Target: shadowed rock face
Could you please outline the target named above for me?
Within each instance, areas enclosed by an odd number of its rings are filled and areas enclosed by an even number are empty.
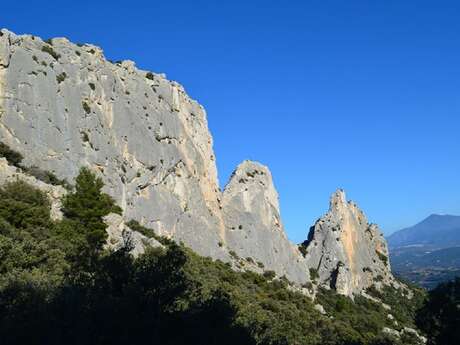
[[[360,292],[373,284],[388,284],[394,280],[390,268],[387,245],[383,235],[375,224],[369,224],[363,212],[352,202],[347,201],[344,191],[338,190],[331,196],[329,211],[321,218],[315,224],[311,229],[307,241],[303,244],[306,248],[308,265],[317,271],[319,283],[335,289],[342,294],[349,295]]]
[[[123,210],[123,217],[108,217],[110,245],[115,248],[128,238],[141,245],[146,239],[126,227],[125,222],[133,219],[159,234],[182,242],[202,255],[233,262],[234,267],[259,271],[272,270],[298,284],[310,282],[310,268],[318,270],[320,284],[336,288],[338,292],[349,295],[360,291],[376,280],[387,283],[393,280],[388,266],[383,262],[388,255],[386,244],[376,226],[368,224],[364,214],[353,204],[346,202],[343,192],[334,193],[329,212],[311,228],[305,256],[287,239],[281,219],[277,194],[268,168],[255,162],[245,161],[238,166],[222,194],[219,189],[214,152],[204,109],[187,95],[182,86],[161,75],[137,69],[131,61],[112,63],[105,59],[100,48],[90,45],[76,45],[61,37],[45,42],[37,37],[26,35],[18,36],[4,29],[0,33],[0,140],[25,157],[24,164],[53,172],[61,179],[73,180],[82,166],[89,167],[103,179],[106,193],[114,197]],[[0,181],[13,176],[16,172],[3,161],[0,165]],[[59,199],[55,198],[54,211],[59,213]],[[135,254],[141,254],[143,246],[135,247]]]

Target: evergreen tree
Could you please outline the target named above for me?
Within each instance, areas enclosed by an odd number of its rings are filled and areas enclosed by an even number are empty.
[[[95,251],[100,250],[104,244],[107,238],[106,225],[103,220],[103,217],[110,213],[117,213],[121,214],[121,210],[110,196],[102,192],[103,184],[102,179],[98,177],[87,168],[82,168],[76,179],[75,191],[69,194],[64,198],[62,210],[66,218],[74,223],[77,230],[84,233],[89,248]]]
[[[440,285],[429,293],[428,301],[419,312],[417,316],[417,325],[429,335],[428,345],[455,345],[460,344],[460,276],[454,280]]]

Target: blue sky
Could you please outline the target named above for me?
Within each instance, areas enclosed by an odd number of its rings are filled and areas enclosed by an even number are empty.
[[[132,59],[142,68],[164,73],[183,84],[190,95],[206,107],[212,132],[222,188],[237,163],[245,159],[258,160],[270,167],[279,193],[283,218],[289,237],[297,243],[305,239],[309,226],[327,210],[329,195],[340,186],[361,206],[371,221],[379,224],[386,233],[415,223],[432,213],[460,214],[460,3],[456,1],[228,1],[224,3],[216,1],[40,1],[3,2],[0,17],[0,25],[18,33],[31,33],[45,38],[63,36],[77,42],[93,43],[102,47],[107,58],[114,60]]]

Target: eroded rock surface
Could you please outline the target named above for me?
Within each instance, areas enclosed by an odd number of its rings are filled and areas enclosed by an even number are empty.
[[[90,167],[102,177],[105,183],[105,192],[113,196],[124,211],[125,220],[133,219],[163,235],[186,243],[199,253],[217,258],[227,258],[227,254],[218,244],[222,239],[224,228],[219,211],[219,191],[211,137],[208,130],[206,116],[202,107],[187,96],[182,86],[166,79],[164,75],[155,74],[137,69],[133,62],[125,61],[115,64],[106,60],[101,49],[91,45],[76,45],[61,37],[45,42],[37,37],[26,35],[19,36],[2,29],[0,40],[0,139],[25,157],[24,164],[53,172],[59,177],[72,181],[82,166]]]
[[[163,247],[163,245],[153,238],[150,238],[138,232],[131,229],[125,224],[123,219],[119,214],[111,213],[104,218],[104,221],[107,225],[107,230],[108,236],[106,248],[116,251],[124,247],[130,248],[130,253],[135,257],[136,257],[144,253],[148,247],[154,248],[159,247]]]
[[[238,256],[252,260],[263,269],[273,270],[280,276],[286,276],[289,280],[301,284],[309,280],[308,269],[305,260],[297,248],[287,239],[280,215],[278,196],[272,180],[271,174],[267,167],[255,162],[245,161],[237,167],[223,193],[222,205],[226,230],[225,235],[226,243]]]
[[[359,292],[374,283],[381,285],[392,282],[386,244],[377,227],[368,223],[363,213],[353,204],[346,201],[343,191],[333,195],[329,212],[315,224],[301,253],[287,238],[281,219],[277,194],[269,169],[255,162],[245,161],[236,170],[223,193],[219,189],[214,152],[204,109],[187,95],[182,86],[162,75],[137,69],[132,61],[113,63],[105,59],[101,49],[92,45],[75,45],[63,37],[45,41],[30,35],[16,35],[6,30],[0,30],[0,141],[24,155],[24,166],[36,166],[71,182],[83,166],[89,167],[103,179],[106,193],[110,194],[123,209],[122,218],[112,214],[107,218],[109,237],[108,245],[115,249],[127,241],[137,242],[135,255],[142,253],[147,242],[158,244],[126,227],[125,223],[132,219],[160,235],[182,242],[202,255],[231,262],[237,269],[250,269],[261,272],[271,270],[300,285],[316,280],[318,284],[334,288],[339,292],[348,295]],[[36,181],[31,181],[42,188],[49,188],[53,201],[53,216],[59,217],[59,191]],[[0,159],[0,183],[18,173]]]
[[[355,203],[346,200],[345,192],[339,189],[331,196],[329,211],[321,218],[315,224],[310,230],[307,241],[302,245],[305,250],[308,266],[312,268],[320,284],[336,289],[340,294],[349,295],[361,292],[371,285],[391,284],[394,280],[391,272],[387,244],[377,225],[368,223],[367,218]]]

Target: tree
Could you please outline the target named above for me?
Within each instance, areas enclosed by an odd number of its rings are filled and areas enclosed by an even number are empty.
[[[430,345],[449,345],[460,344],[460,279],[458,276],[455,280],[440,285],[429,293],[428,301],[419,312],[417,316],[417,325],[428,334],[429,342]]]
[[[110,213],[121,213],[120,207],[116,206],[112,197],[102,192],[103,184],[102,179],[98,177],[87,168],[82,168],[76,179],[75,191],[69,194],[64,198],[62,211],[65,217],[69,220],[73,221],[77,230],[84,233],[89,248],[94,251],[101,250],[107,238],[106,225],[103,220],[103,217]]]

